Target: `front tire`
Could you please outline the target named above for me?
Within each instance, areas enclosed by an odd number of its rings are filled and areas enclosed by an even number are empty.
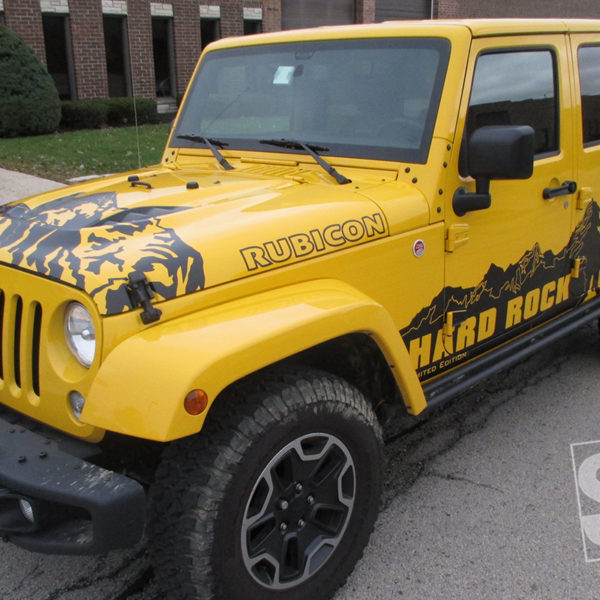
[[[365,547],[377,515],[382,481],[383,458],[381,433],[372,410],[360,393],[342,379],[317,371],[287,369],[251,377],[226,389],[202,434],[170,445],[159,468],[152,494],[154,513],[150,535],[156,575],[169,599],[286,600],[326,600],[343,583]]]

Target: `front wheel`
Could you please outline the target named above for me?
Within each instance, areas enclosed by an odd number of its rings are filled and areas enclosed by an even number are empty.
[[[364,550],[377,515],[382,479],[383,457],[381,435],[375,416],[362,395],[344,380],[313,370],[283,370],[261,377],[257,375],[229,388],[220,399],[210,423],[200,435],[171,445],[158,470],[152,495],[154,503],[154,523],[150,532],[156,574],[169,598],[185,599],[272,600],[328,599],[343,582]]]

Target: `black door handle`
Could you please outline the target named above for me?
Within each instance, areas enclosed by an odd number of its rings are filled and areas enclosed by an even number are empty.
[[[543,198],[547,200],[552,199],[559,196],[565,195],[569,195],[574,194],[577,190],[577,183],[573,181],[567,180],[561,186],[553,188],[545,188],[543,191]]]

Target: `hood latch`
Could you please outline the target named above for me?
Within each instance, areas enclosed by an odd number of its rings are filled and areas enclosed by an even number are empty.
[[[129,283],[127,290],[133,308],[141,307],[143,310],[140,315],[141,319],[144,324],[148,324],[159,320],[162,313],[160,310],[152,306],[151,301],[154,297],[154,290],[151,284],[143,273],[132,273],[129,277]]]

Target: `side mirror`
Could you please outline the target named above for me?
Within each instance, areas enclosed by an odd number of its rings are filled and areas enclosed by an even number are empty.
[[[533,174],[534,145],[534,131],[532,127],[528,126],[498,125],[500,126],[484,126],[474,131],[467,143],[467,164],[468,174],[476,180],[476,193],[468,193],[464,188],[460,188],[455,194],[453,200],[453,209],[458,216],[463,216],[466,212],[488,208],[491,204],[491,197],[489,192],[490,180],[495,179],[527,179]]]

